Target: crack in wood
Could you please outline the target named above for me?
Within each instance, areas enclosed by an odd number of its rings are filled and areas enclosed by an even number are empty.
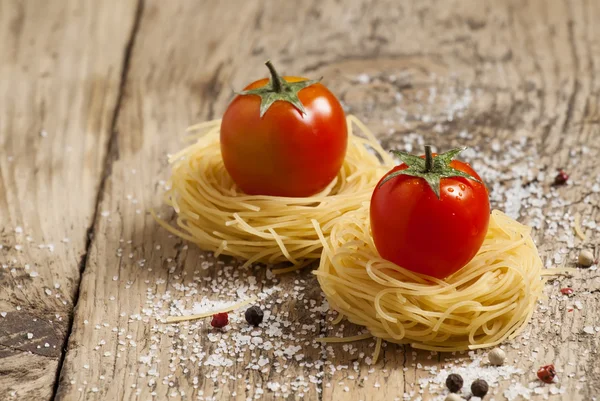
[[[102,176],[96,197],[94,213],[87,231],[87,236],[85,250],[80,260],[80,279],[75,291],[73,308],[69,316],[68,327],[67,332],[62,345],[63,351],[60,356],[56,373],[51,399],[58,400],[58,392],[61,380],[61,373],[67,351],[71,333],[73,329],[74,317],[77,307],[79,299],[81,282],[88,260],[89,262],[90,249],[93,244],[93,234],[99,218],[99,210],[105,189],[107,180],[111,173],[112,169],[112,165],[118,158],[118,148],[116,127],[116,123],[118,119],[128,75],[130,62],[144,7],[144,0],[137,0],[136,9],[134,16],[134,20],[129,39],[125,47],[117,100],[114,109],[109,138]]]

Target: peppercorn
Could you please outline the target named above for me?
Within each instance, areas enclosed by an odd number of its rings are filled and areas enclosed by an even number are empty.
[[[258,326],[263,321],[264,315],[264,314],[260,307],[256,306],[251,306],[253,307],[248,308],[245,313],[245,318],[248,323],[254,326]]]
[[[555,366],[552,364],[540,367],[538,371],[537,370],[537,375],[540,380],[546,383],[552,383],[556,375]]]
[[[462,387],[464,382],[463,383],[463,378],[458,374],[449,374],[446,380],[446,385],[450,391],[450,392],[455,393],[459,391]]]
[[[464,399],[460,396],[458,394],[452,393],[446,396],[445,401],[464,401]]]
[[[502,349],[498,348],[494,348],[493,350],[489,352],[488,357],[489,360],[492,365],[499,366],[503,364],[505,360],[506,356],[505,352]]]
[[[213,315],[212,317],[211,326],[215,327],[216,328],[220,328],[224,327],[229,324],[228,323],[228,315],[225,311],[224,313],[218,313]]]
[[[568,181],[569,177],[569,176],[566,172],[561,169],[560,169],[554,180],[554,185],[563,185]]]
[[[481,379],[476,379],[471,385],[471,391],[474,396],[482,398],[486,395],[489,389],[488,383],[485,380]]]
[[[578,264],[583,267],[589,267],[593,265],[594,263],[594,257],[593,253],[588,250],[581,250],[578,257]]]
[[[569,287],[564,287],[566,288],[563,288],[559,291],[564,295],[572,295],[574,291],[573,290],[573,289]]]

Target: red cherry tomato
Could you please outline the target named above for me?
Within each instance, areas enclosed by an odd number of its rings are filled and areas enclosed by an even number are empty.
[[[375,245],[381,257],[409,270],[442,279],[457,271],[464,266],[474,257],[484,241],[489,223],[490,209],[487,189],[475,171],[467,164],[460,161],[448,159],[447,167],[469,175],[478,180],[458,176],[439,179],[439,198],[425,179],[415,176],[403,175],[399,172],[409,169],[408,164],[402,164],[394,168],[384,176],[373,192],[370,208],[371,229]],[[385,182],[389,175],[394,177]]]
[[[319,83],[313,83],[296,92],[300,106],[285,100],[278,100],[272,103],[261,118],[261,107],[268,103],[268,97],[255,94],[243,94],[236,96],[227,109],[222,120],[220,138],[222,156],[226,169],[236,184],[247,194],[298,197],[310,196],[324,189],[337,175],[343,163],[347,146],[347,128],[345,114],[338,100],[325,86]],[[274,79],[281,79],[270,65],[272,79],[262,79],[249,84],[245,90],[251,92],[273,86]],[[283,97],[293,95],[287,88],[307,79],[300,77],[283,77]],[[304,113],[299,108],[304,107]]]

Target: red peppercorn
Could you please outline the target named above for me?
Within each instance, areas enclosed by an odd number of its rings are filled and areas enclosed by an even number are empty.
[[[555,366],[552,364],[540,367],[538,371],[537,370],[537,375],[540,380],[546,383],[552,383],[556,375]]]
[[[566,172],[561,169],[562,170],[558,170],[558,174],[556,176],[554,180],[554,185],[563,185],[568,181],[569,177],[569,176]]]
[[[563,288],[559,291],[564,295],[570,295],[574,293],[573,289],[569,287],[564,287],[566,288]]]
[[[211,325],[216,328],[220,328],[225,327],[228,323],[228,315],[225,311],[224,313],[218,313],[213,315],[212,318]]]

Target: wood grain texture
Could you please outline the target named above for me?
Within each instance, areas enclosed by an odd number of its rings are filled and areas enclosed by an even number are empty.
[[[96,207],[96,199],[103,170],[107,142],[118,97],[124,51],[133,16],[131,2],[116,1],[83,3],[75,1],[27,2],[5,1],[0,6],[0,304],[0,399],[28,399],[43,400],[51,398],[79,284],[81,260],[86,251],[87,235]]]
[[[416,147],[430,141],[442,149],[467,143],[473,150],[464,155],[489,179],[493,204],[533,226],[543,260],[550,266],[572,266],[580,247],[597,247],[600,233],[591,222],[600,220],[597,155],[600,150],[599,89],[595,77],[600,71],[599,4],[592,1],[504,1],[492,2],[466,1],[435,2],[355,1],[348,5],[333,1],[285,3],[272,7],[253,1],[210,3],[145,1],[130,58],[125,90],[110,154],[109,174],[100,202],[94,238],[85,269],[73,329],[57,395],[59,400],[94,399],[292,399],[355,400],[436,399],[429,389],[419,387],[419,380],[434,377],[428,371],[465,356],[414,351],[408,346],[386,345],[376,367],[368,363],[375,341],[316,348],[313,339],[316,334],[355,334],[359,330],[346,322],[341,330],[328,325],[316,281],[308,271],[274,279],[262,268],[239,273],[230,259],[216,260],[161,230],[146,211],[160,207],[159,193],[168,174],[165,155],[180,148],[179,135],[189,124],[221,116],[234,89],[264,74],[262,63],[270,57],[282,73],[320,76],[354,114],[365,120],[388,148]],[[504,394],[523,386],[533,399],[589,400],[599,392],[600,366],[596,361],[600,335],[584,333],[584,327],[599,327],[600,279],[595,270],[586,270],[570,278],[553,279],[546,287],[547,296],[524,334],[506,347],[510,362],[524,372],[502,380],[492,392],[494,400],[505,400]],[[258,336],[276,344],[272,350],[242,346],[243,352],[231,357],[232,366],[214,366],[207,362],[213,354],[219,356],[220,340],[230,345],[243,322],[235,322],[226,334],[215,334],[202,322],[172,326],[159,323],[156,318],[206,296],[218,299],[237,299],[236,288],[223,290],[224,281],[242,287],[253,281],[248,292],[277,291],[261,303],[289,323],[280,337],[272,338],[264,327]],[[555,362],[561,376],[554,395],[545,386],[538,395],[527,387],[533,383],[538,365]],[[571,233],[574,214],[579,212],[587,224],[588,243],[583,244]],[[556,167],[566,167],[573,178],[567,187],[550,186]],[[276,350],[301,345],[303,357],[298,360],[277,354]],[[572,300],[557,296],[558,289],[570,284],[578,293]],[[269,363],[257,370],[252,367],[261,356]],[[289,392],[271,385],[280,382],[288,385]]]

